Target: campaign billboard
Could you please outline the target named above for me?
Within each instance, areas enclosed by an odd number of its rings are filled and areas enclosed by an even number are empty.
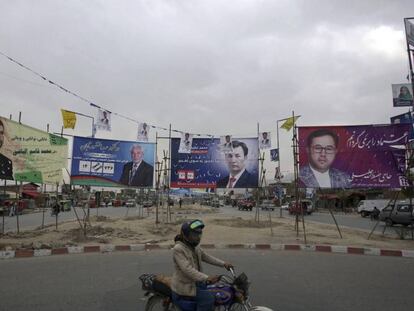
[[[72,155],[71,178],[71,183],[77,185],[103,186],[126,187],[153,187],[154,177],[155,147],[154,143],[101,139],[81,137],[74,137]]]
[[[259,169],[258,160],[258,138],[237,138],[231,137],[231,148],[226,148],[219,138],[193,138],[191,148],[189,153],[180,153],[180,138],[173,138],[171,141],[171,187],[178,188],[254,188],[258,187],[258,173]]]
[[[314,188],[400,188],[408,185],[405,175],[404,146],[408,141],[410,129],[410,124],[394,124],[392,125],[331,126],[305,127],[299,127],[299,175],[301,187]]]
[[[392,84],[393,104],[394,107],[412,107],[413,105],[413,94],[412,85],[407,83],[403,84]]]
[[[50,184],[61,183],[63,178],[62,169],[67,168],[68,146],[68,141],[64,138],[8,119],[0,116],[0,179],[4,179],[28,182]]]

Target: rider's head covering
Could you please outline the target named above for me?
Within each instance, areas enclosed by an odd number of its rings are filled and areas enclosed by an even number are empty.
[[[188,221],[183,223],[181,227],[181,235],[184,240],[192,246],[194,247],[198,245],[200,243],[202,231],[205,226],[203,222],[202,221],[197,219],[197,220]]]

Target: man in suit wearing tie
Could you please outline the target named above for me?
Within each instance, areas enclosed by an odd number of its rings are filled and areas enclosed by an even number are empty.
[[[232,143],[232,151],[228,153],[225,153],[225,158],[227,165],[229,169],[229,175],[219,180],[216,184],[216,188],[250,188],[257,187],[258,183],[258,179],[257,175],[252,174],[246,170],[245,166],[245,162],[247,158],[248,152],[248,148],[245,143],[238,141],[234,140]]]
[[[13,179],[13,170],[12,161],[7,157],[1,153],[1,149],[4,143],[4,125],[2,121],[0,121],[0,178],[3,179]]]
[[[125,164],[123,170],[119,183],[130,186],[139,187],[153,187],[153,174],[154,170],[152,166],[144,161],[143,162],[144,152],[141,146],[136,144],[131,147],[131,157],[132,161]]]

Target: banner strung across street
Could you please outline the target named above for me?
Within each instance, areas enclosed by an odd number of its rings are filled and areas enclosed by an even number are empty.
[[[413,105],[413,94],[412,85],[410,84],[392,84],[393,104],[394,107],[412,107]]]
[[[63,178],[62,169],[67,168],[68,147],[68,143],[67,139],[30,127],[8,119],[0,117],[0,179],[12,179],[19,181],[50,184],[61,183]]]
[[[180,138],[172,138],[171,143],[171,187],[194,188],[254,188],[258,187],[258,138],[250,138],[236,139],[231,136],[231,148],[225,146],[226,140],[207,138],[193,138],[191,148],[188,153],[180,153]]]
[[[299,164],[300,170],[299,175],[301,187],[314,188],[400,188],[407,185],[405,174],[404,146],[408,141],[410,129],[410,124],[395,124],[393,125],[334,126],[316,127],[299,127]],[[394,146],[399,146],[404,149],[398,149]]]
[[[72,158],[71,175],[71,180],[72,184],[80,185],[101,186],[134,187],[153,187],[155,155],[155,143],[140,143],[129,141],[110,140],[81,137],[74,137]]]

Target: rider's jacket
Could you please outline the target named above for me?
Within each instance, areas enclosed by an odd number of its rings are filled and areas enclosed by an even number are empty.
[[[196,282],[202,282],[207,280],[208,276],[202,272],[202,261],[214,265],[223,267],[225,262],[208,254],[200,247],[198,245],[194,248],[181,241],[177,241],[173,249],[174,271],[172,281],[172,290],[177,294],[183,296],[196,296]]]

